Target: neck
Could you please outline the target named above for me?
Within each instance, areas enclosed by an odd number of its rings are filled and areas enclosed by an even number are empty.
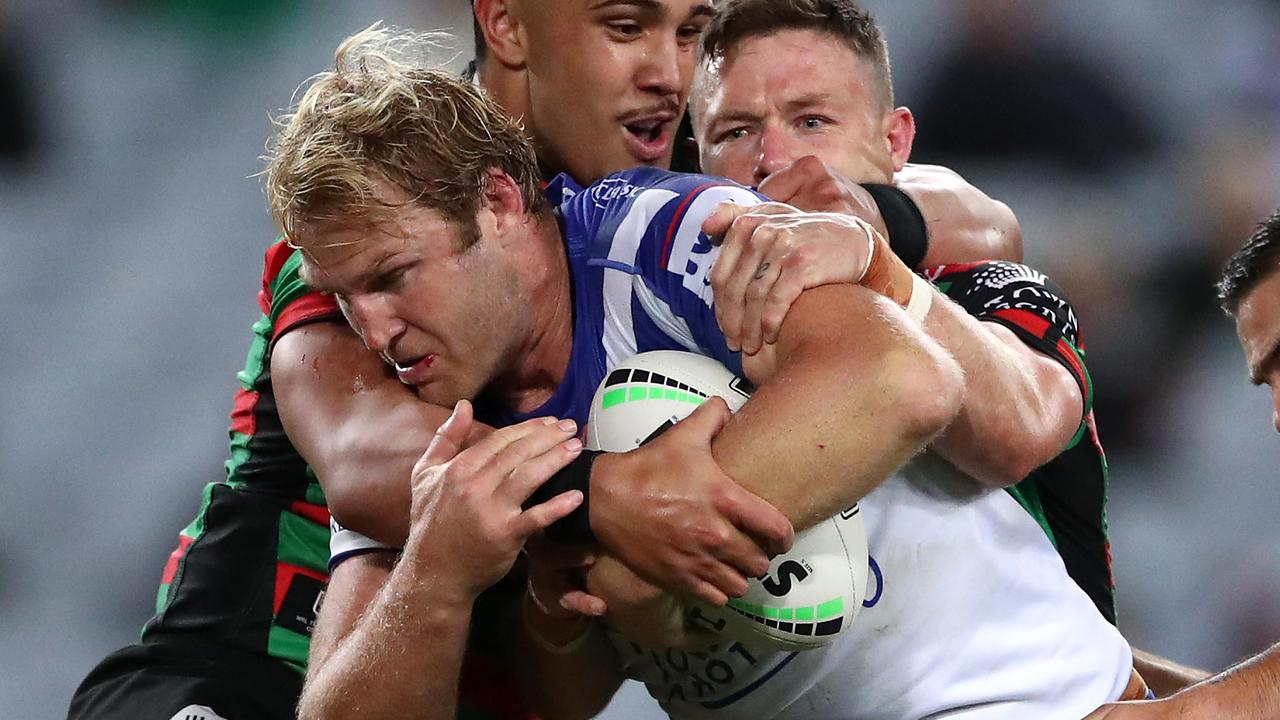
[[[516,350],[516,357],[522,358],[505,378],[494,384],[493,391],[502,404],[518,412],[531,412],[548,401],[562,382],[567,372],[573,341],[573,302],[570,273],[565,247],[558,223],[550,213],[541,213],[533,220],[534,226],[522,261],[540,270],[532,274],[525,298],[530,298],[529,315],[529,340]]]

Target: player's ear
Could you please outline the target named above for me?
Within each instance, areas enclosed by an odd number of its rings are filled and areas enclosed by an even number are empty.
[[[901,171],[909,160],[916,132],[916,128],[913,115],[907,107],[897,107],[885,116],[885,130],[894,172]]]
[[[527,38],[526,27],[522,20],[518,0],[475,0],[474,7],[475,18],[486,42],[488,55],[493,59],[512,69],[523,69],[527,61]]]
[[[527,209],[525,200],[519,184],[507,173],[496,168],[490,168],[487,173],[480,205],[481,213],[486,211],[492,214],[494,222],[499,230],[524,222]]]

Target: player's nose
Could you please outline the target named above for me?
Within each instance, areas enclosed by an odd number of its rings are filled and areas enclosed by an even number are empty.
[[[786,132],[770,123],[765,123],[760,131],[758,152],[755,170],[755,179],[757,185],[770,175],[787,167],[796,160],[794,148]]]
[[[404,332],[404,324],[398,317],[388,302],[374,294],[367,294],[348,299],[349,312],[357,327],[366,346],[372,351],[379,353],[386,352],[394,340]]]
[[[677,39],[656,32],[644,51],[642,62],[636,77],[637,84],[642,91],[664,96],[680,96],[685,89],[682,55]]]

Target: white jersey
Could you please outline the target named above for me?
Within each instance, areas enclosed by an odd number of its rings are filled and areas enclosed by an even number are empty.
[[[1129,680],[1133,662],[1128,645],[1069,577],[1057,553],[1035,521],[1005,491],[976,491],[975,482],[932,454],[924,454],[861,500],[872,566],[864,606],[853,625],[829,647],[801,652],[771,652],[743,643],[724,643],[701,653],[642,649],[612,634],[630,677],[641,680],[669,713],[679,718],[856,718],[860,720],[907,720],[917,718],[962,718],[975,720],[1080,719],[1103,703],[1120,698]]]

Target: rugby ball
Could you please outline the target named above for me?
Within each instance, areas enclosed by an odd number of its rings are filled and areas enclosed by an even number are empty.
[[[750,580],[747,594],[720,608],[691,602],[685,622],[715,630],[731,639],[784,650],[804,650],[828,645],[854,621],[864,598],[868,565],[867,542],[862,518],[856,506],[799,534],[791,550],[773,559],[767,574]],[[676,350],[640,353],[615,367],[594,394],[587,427],[586,448],[608,452],[624,452],[635,449],[680,421],[710,396],[720,396],[735,413],[748,399],[754,387],[712,358]]]

